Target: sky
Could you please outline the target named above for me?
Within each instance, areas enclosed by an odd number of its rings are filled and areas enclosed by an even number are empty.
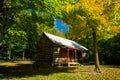
[[[69,29],[69,27],[62,21],[58,19],[55,19],[55,23],[57,23],[55,25],[59,31],[63,32],[67,32]]]

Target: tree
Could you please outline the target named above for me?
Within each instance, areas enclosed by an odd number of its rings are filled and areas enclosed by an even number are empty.
[[[101,0],[97,1],[95,0],[89,1],[91,0],[82,0],[80,1],[73,5],[74,4],[69,4],[69,2],[63,13],[64,18],[63,16],[61,19],[69,25],[72,25],[70,26],[74,28],[71,28],[72,35],[74,32],[75,36],[81,34],[82,34],[83,38],[85,34],[86,35],[89,36],[88,32],[89,33],[92,35],[93,39],[93,43],[95,59],[95,71],[97,72],[101,72],[99,66],[99,62],[97,46],[97,40],[101,38],[98,38],[99,35],[104,35],[104,33],[101,34],[97,33],[102,30],[106,30],[104,29],[108,30],[108,27],[110,30],[110,26],[114,23],[112,22],[116,22],[116,18],[115,17],[119,10],[119,4],[118,6],[119,2],[117,1],[113,1],[109,0],[105,2]],[[109,35],[109,38],[115,35],[116,34],[112,34],[112,36]],[[114,14],[111,14],[111,12],[114,12]],[[107,32],[109,31],[105,31]],[[107,6],[104,6],[105,5]]]
[[[3,36],[6,32],[6,31],[8,28],[9,22],[11,22],[11,21],[9,17],[8,11],[10,10],[11,6],[10,6],[8,1],[6,0],[1,0],[0,3],[0,29],[1,27],[0,32],[0,44],[2,42]]]
[[[24,53],[27,46],[28,42],[27,44],[27,37],[26,33],[22,30],[15,24],[12,26],[10,26],[12,27],[8,29],[7,33],[4,38],[3,43],[5,46],[6,44],[5,48],[6,48],[8,52],[7,51],[9,61],[10,60],[12,56],[14,59],[15,54],[16,56],[21,55],[22,55],[23,51]]]
[[[15,49],[16,44],[20,44],[16,46],[20,49],[23,44],[24,43],[26,45],[25,50],[26,56],[30,58],[33,58],[37,51],[37,44],[39,40],[41,35],[44,31],[56,34],[58,33],[62,34],[56,30],[54,26],[54,15],[57,14],[54,9],[53,6],[55,5],[51,5],[51,2],[53,2],[53,0],[50,1],[46,0],[37,0],[33,1],[27,0],[8,0],[2,0],[0,3],[1,4],[0,7],[0,35],[2,38],[0,37],[0,43],[2,42],[8,49],[9,50],[5,50],[10,53],[11,49],[13,54],[14,53],[16,52]],[[22,38],[24,38],[25,36],[26,40],[23,40],[23,43],[19,40]],[[22,36],[23,34],[20,32],[26,33],[24,34],[26,35]],[[12,33],[10,36],[9,32],[13,32]],[[17,36],[15,38],[13,35],[13,34]],[[4,43],[7,41],[10,43]],[[10,39],[13,38],[14,40]],[[10,47],[12,44],[12,48],[11,47]],[[5,44],[8,44],[9,45],[6,45]],[[14,25],[14,29],[13,27]],[[23,49],[22,51],[24,51]],[[16,35],[17,34],[19,35]],[[9,38],[10,37],[12,38]]]

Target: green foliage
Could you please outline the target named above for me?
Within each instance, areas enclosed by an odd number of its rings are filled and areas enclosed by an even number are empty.
[[[41,35],[44,31],[47,32],[60,35],[64,35],[62,33],[57,30],[54,26],[55,25],[54,20],[54,15],[57,15],[57,11],[59,13],[60,10],[56,7],[55,6],[58,0],[54,1],[54,0],[47,1],[49,0],[37,0],[33,1],[27,0],[2,0],[0,3],[0,29],[0,42],[4,43],[4,50],[6,51],[2,54],[6,54],[5,52],[10,52],[14,54],[18,53],[22,54],[21,53],[25,52],[25,56],[28,58],[33,58],[37,52],[37,48],[38,42],[40,38]],[[60,5],[59,6],[60,8]]]
[[[120,49],[120,43],[119,38],[120,40],[120,34],[119,34],[114,37],[103,42],[103,40],[101,44],[99,44],[101,48],[101,52],[99,53],[101,53],[100,58],[101,58],[101,62],[104,61],[106,65],[107,64],[116,65],[120,65],[120,52],[119,47]]]
[[[20,55],[22,55],[22,51],[23,53],[27,47],[27,36],[25,32],[26,31],[24,31],[21,29],[15,24],[8,29],[3,41],[4,48],[4,52],[7,52],[8,50],[12,52],[13,53],[11,53],[13,57],[15,54]]]

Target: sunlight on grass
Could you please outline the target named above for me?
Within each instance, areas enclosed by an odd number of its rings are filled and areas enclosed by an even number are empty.
[[[102,65],[101,67],[102,73],[96,73],[92,70],[94,70],[94,65],[77,66],[73,67],[62,67],[45,69],[45,68],[42,69],[38,66],[31,65],[25,66],[21,65],[20,67],[14,67],[16,63],[10,63],[10,61],[8,65],[8,63],[4,63],[0,63],[0,69],[4,68],[3,69],[3,75],[0,70],[0,80],[120,80],[120,66],[114,66]],[[1,67],[1,64],[3,67],[3,64],[5,65],[5,64],[9,66],[10,65],[12,65],[12,67],[5,69],[7,68]],[[4,71],[8,70],[9,70],[9,73],[5,73]],[[23,63],[21,64],[26,64],[24,63]],[[18,63],[20,64],[19,61]]]
[[[34,62],[32,61],[8,61],[6,62],[2,61],[1,63],[0,61],[0,66],[16,66],[20,64],[32,64]]]

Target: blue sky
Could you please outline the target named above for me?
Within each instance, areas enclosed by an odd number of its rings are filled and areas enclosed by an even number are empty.
[[[55,22],[56,24],[55,25],[59,31],[63,32],[67,32],[69,29],[69,28],[64,22],[60,20],[55,18]]]

